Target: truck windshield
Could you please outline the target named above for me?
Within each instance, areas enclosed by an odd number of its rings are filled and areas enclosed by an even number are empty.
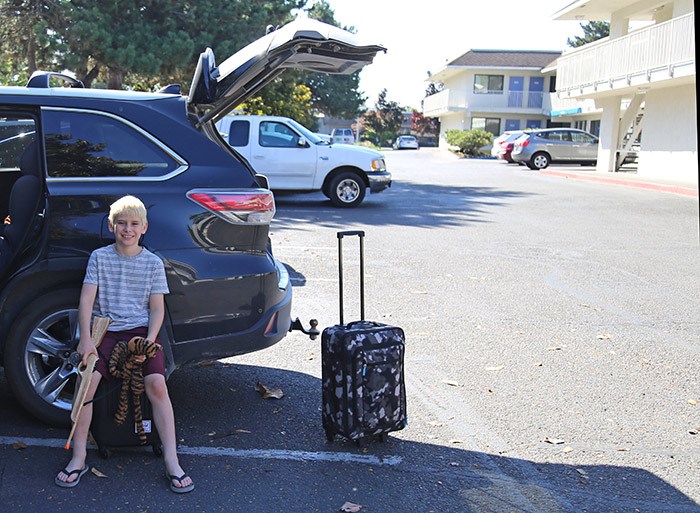
[[[328,142],[323,140],[304,126],[294,120],[290,120],[290,124],[302,135],[311,143],[316,144],[328,144]]]

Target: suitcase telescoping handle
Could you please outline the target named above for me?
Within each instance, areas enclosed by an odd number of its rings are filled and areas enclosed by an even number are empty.
[[[343,300],[344,293],[343,290],[343,267],[342,244],[343,238],[347,236],[359,236],[359,245],[360,257],[359,261],[360,267],[360,319],[364,320],[365,316],[364,293],[364,240],[365,232],[360,230],[355,230],[353,231],[343,231],[337,233],[338,241],[339,267],[339,302],[340,324],[344,324],[343,309],[344,311]]]

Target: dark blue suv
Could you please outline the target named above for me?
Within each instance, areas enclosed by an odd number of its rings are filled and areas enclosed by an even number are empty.
[[[161,335],[170,372],[182,364],[252,352],[279,342],[290,329],[292,291],[285,266],[274,258],[268,232],[276,207],[265,177],[259,175],[221,139],[214,123],[287,67],[334,73],[352,73],[371,61],[381,46],[360,44],[353,34],[312,20],[298,20],[271,32],[217,66],[210,49],[200,56],[188,97],[172,86],[158,93],[84,89],[79,81],[45,72],[34,73],[26,87],[0,87],[0,222],[0,289],[0,356],[8,382],[21,403],[36,417],[54,424],[67,424],[74,391],[76,358],[74,350],[79,338],[77,316],[78,296],[90,252],[113,241],[105,219],[111,203],[127,193],[139,197],[147,207],[150,227],[141,244],[164,260],[170,294],[166,296],[167,315]],[[53,87],[59,78],[66,87]]]

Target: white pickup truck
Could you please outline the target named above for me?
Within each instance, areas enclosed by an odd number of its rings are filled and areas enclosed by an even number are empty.
[[[322,191],[338,207],[356,207],[363,201],[367,188],[374,194],[391,186],[391,174],[387,172],[383,155],[377,151],[360,146],[341,144],[330,144],[294,120],[284,117],[266,116],[229,115],[216,122],[217,129],[234,150],[246,159],[257,173],[266,176],[271,190]]]

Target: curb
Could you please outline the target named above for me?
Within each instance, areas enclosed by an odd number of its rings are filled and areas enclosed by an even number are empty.
[[[698,198],[698,189],[685,186],[671,185],[649,182],[611,178],[596,176],[589,176],[576,173],[553,171],[540,170],[539,174],[548,175],[600,183],[604,183],[664,192],[691,197]]]

